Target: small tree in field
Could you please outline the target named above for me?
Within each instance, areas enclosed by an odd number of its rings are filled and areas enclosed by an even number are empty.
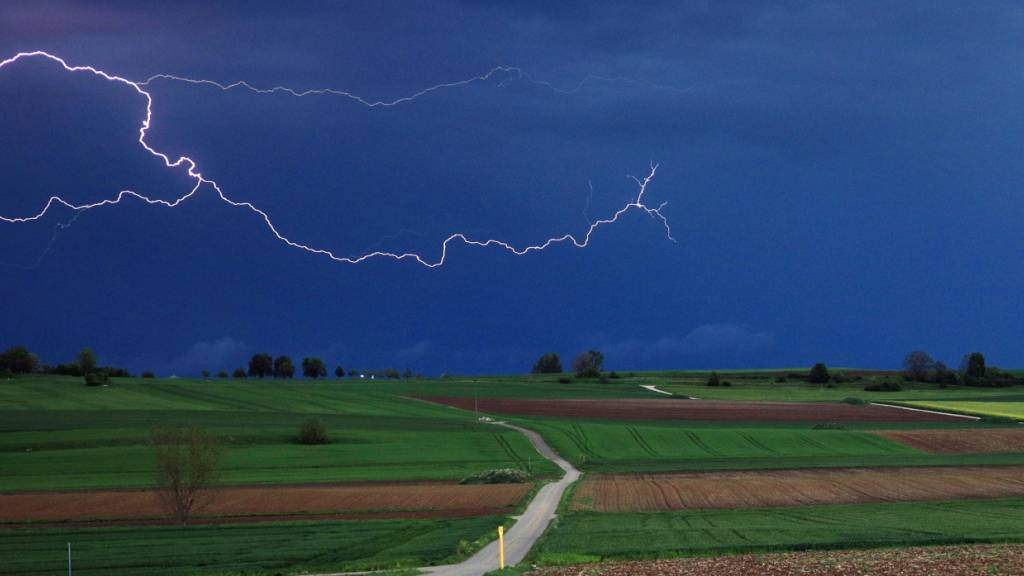
[[[228,373],[226,371],[222,370],[217,373],[217,378],[221,379],[225,379],[228,377]]]
[[[221,452],[214,439],[199,427],[176,427],[155,428],[152,433],[152,444],[155,452],[157,489],[160,500],[166,511],[182,524],[186,524],[195,508],[207,495],[207,489],[215,479]]]
[[[598,377],[600,375],[604,359],[602,352],[592,350],[587,352],[583,352],[576,356],[573,362],[573,369],[577,376],[582,378],[589,377]]]
[[[302,360],[302,369],[304,377],[316,379],[327,376],[327,369],[322,359],[315,357],[307,357]]]
[[[300,427],[298,438],[299,443],[309,445],[313,445],[328,444],[330,441],[326,429],[320,421],[316,419],[311,419],[304,422]]]
[[[554,351],[543,355],[537,360],[532,369],[532,373],[539,374],[560,373],[563,371],[559,356]]]
[[[273,374],[273,360],[269,354],[263,353],[257,353],[250,359],[248,369],[248,375],[262,378]]]
[[[83,348],[78,355],[78,364],[83,375],[87,375],[96,369],[97,363],[96,355],[91,348]]]
[[[817,383],[821,384],[829,382],[830,377],[826,365],[823,363],[816,363],[811,369],[807,380],[812,383]]]
[[[905,357],[903,363],[905,375],[908,379],[918,381],[923,381],[927,380],[929,375],[936,367],[936,362],[926,351],[920,350],[912,352]]]
[[[237,368],[232,372],[232,377],[236,379],[243,379],[247,377],[246,369],[241,368]]]
[[[346,373],[342,366],[337,366],[334,372],[336,377],[340,379],[344,377]]]
[[[964,356],[961,365],[961,372],[969,379],[977,379],[984,378],[986,374],[986,363],[984,355],[980,352],[973,352]]]
[[[295,371],[295,367],[290,357],[285,355],[281,355],[274,360],[273,367],[273,373],[276,378],[293,378]]]

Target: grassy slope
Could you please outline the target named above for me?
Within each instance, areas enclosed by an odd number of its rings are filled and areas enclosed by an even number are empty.
[[[415,384],[253,381],[119,380],[110,388],[90,388],[71,378],[31,378],[0,383],[0,491],[150,486],[152,479],[152,453],[146,444],[151,427],[157,424],[199,424],[211,430],[227,446],[221,474],[223,483],[308,482],[363,480],[456,479],[488,468],[521,466],[529,460],[537,473],[556,473],[555,466],[538,457],[526,439],[516,432],[476,422],[470,413],[402,398],[395,394],[417,389]],[[335,441],[328,446],[306,447],[291,441],[301,421],[314,416],[324,422]]]
[[[74,574],[84,576],[136,575],[141,576],[224,574],[275,574],[305,571],[345,571],[445,563],[455,554],[461,540],[472,542],[482,534],[489,534],[502,520],[496,516],[464,519],[343,521],[297,523],[264,523],[222,526],[23,530],[0,531],[0,575],[28,575],[59,574],[66,570],[66,542],[72,542]]]
[[[540,432],[555,450],[588,472],[648,472],[698,470],[867,466],[1017,464],[1024,464],[1024,454],[944,455],[929,454],[861,430],[812,430],[810,424],[751,424],[692,422],[637,422],[540,419],[516,419],[521,423]],[[972,424],[959,425],[967,434]]]
[[[1024,509],[1023,499],[996,500],[870,504],[657,513],[570,513],[561,515],[557,528],[546,535],[532,555],[542,562],[554,563],[616,558],[642,558],[790,549],[837,548],[975,542],[1024,542],[1024,525],[1019,521]]]

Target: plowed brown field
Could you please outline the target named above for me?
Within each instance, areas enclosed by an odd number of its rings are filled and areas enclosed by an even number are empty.
[[[478,408],[481,412],[546,416],[609,419],[652,420],[778,421],[849,422],[952,422],[963,421],[960,417],[874,405],[853,405],[838,403],[763,402],[666,399],[537,399],[491,398],[438,397],[419,396],[421,400],[444,404],[468,410]]]
[[[291,516],[306,514],[343,513],[355,516],[417,517],[432,516],[469,516],[505,513],[520,502],[530,490],[530,484],[473,485],[435,484],[375,484],[360,484],[268,487],[236,487],[211,490],[205,502],[195,513],[207,516],[228,516],[272,515]],[[0,523],[13,522],[99,519],[142,519],[166,515],[155,493],[148,491],[91,491],[85,492],[0,494]]]
[[[842,551],[804,552],[648,561],[623,562],[538,569],[530,572],[527,576],[731,576],[748,575],[771,576],[977,576],[1024,574],[1024,545],[1009,544],[1005,545],[985,545]]]
[[[954,467],[864,468],[663,474],[621,474],[588,476],[573,495],[573,509],[615,512],[789,506],[823,504],[1006,497],[1024,496],[1024,466],[1000,467]]]
[[[878,434],[887,438],[927,452],[952,454],[969,453],[985,453],[1024,452],[1024,428],[1006,429],[935,430],[907,430],[879,431]]]

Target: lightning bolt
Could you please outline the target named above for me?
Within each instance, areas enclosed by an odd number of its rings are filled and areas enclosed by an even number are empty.
[[[133,81],[90,66],[72,65],[62,58],[43,51],[19,53],[0,62],[0,70],[22,59],[41,58],[57,64],[70,73],[89,73],[133,90],[145,100],[145,114],[138,132],[138,143],[147,152],[162,161],[167,168],[183,168],[195,184],[188,192],[173,200],[154,199],[132,190],[122,190],[114,197],[91,203],[75,204],[55,195],[51,196],[40,211],[31,216],[11,217],[0,215],[0,221],[7,223],[25,223],[40,220],[56,205],[62,205],[78,213],[97,208],[119,204],[127,198],[134,198],[147,204],[173,208],[192,197],[205,187],[210,189],[225,203],[233,207],[246,209],[261,218],[267,228],[278,240],[291,247],[341,263],[358,264],[374,258],[386,258],[399,261],[411,260],[427,268],[439,268],[447,261],[449,245],[457,243],[484,248],[494,247],[503,249],[517,256],[544,250],[556,244],[569,243],[578,248],[587,248],[594,232],[601,227],[614,223],[627,212],[639,211],[661,222],[668,238],[674,242],[669,222],[662,212],[667,201],[654,208],[644,203],[644,195],[659,166],[652,163],[646,177],[628,176],[639,188],[632,200],[609,217],[593,221],[581,237],[568,233],[520,248],[499,239],[476,240],[461,232],[452,233],[441,244],[439,258],[432,260],[413,252],[372,251],[356,256],[340,256],[327,249],[306,245],[282,234],[267,213],[251,203],[230,198],[216,181],[204,175],[195,160],[185,155],[174,159],[149,145],[146,139],[153,117],[153,97],[146,89],[153,81],[164,80],[211,86],[224,90],[243,89],[262,94],[285,93],[298,97],[317,95],[348,98],[370,108],[390,107],[408,103],[434,92],[488,80],[500,74],[506,74],[565,93],[578,90],[590,79],[607,79],[589,76],[572,90],[558,90],[548,83],[535,81],[517,67],[496,67],[484,74],[458,81],[434,85],[407,96],[388,101],[369,100],[349,92],[331,89],[297,90],[285,87],[259,88],[245,81],[223,84],[210,80],[194,79],[164,74],[155,75],[143,81]]]

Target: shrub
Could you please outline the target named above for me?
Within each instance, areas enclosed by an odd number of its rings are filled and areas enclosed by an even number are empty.
[[[536,374],[555,373],[560,373],[563,371],[558,354],[551,352],[543,355],[537,360],[532,369],[532,373]]]
[[[105,386],[110,384],[110,378],[106,372],[98,371],[86,373],[84,379],[87,386]]]
[[[236,379],[243,379],[247,377],[247,373],[245,369],[241,368],[237,368],[232,372],[232,377]]]
[[[222,370],[217,373],[217,378],[221,379],[225,379],[228,377],[228,373],[226,371]]]
[[[813,426],[811,430],[846,430],[845,426],[843,426],[837,423],[821,423]]]
[[[808,382],[814,383],[823,384],[829,381],[829,374],[826,365],[823,363],[816,363],[811,369],[807,378]]]
[[[777,376],[774,381],[777,383],[786,383],[788,379],[784,376]]]
[[[564,376],[559,378],[558,377],[558,382],[562,384],[568,384],[572,383],[572,379],[569,377]]]
[[[529,478],[528,474],[521,469],[505,468],[486,471],[472,475],[461,480],[460,484],[494,484],[523,483],[527,482]]]
[[[316,419],[311,419],[306,421],[300,426],[298,438],[299,443],[307,445],[319,445],[330,443],[326,429],[320,421]]]
[[[901,386],[895,382],[883,382],[879,383],[868,384],[864,388],[865,391],[874,392],[894,392],[902,390]]]
[[[623,377],[614,371],[613,371],[608,374],[608,378],[613,379],[620,379]]]
[[[846,397],[841,402],[846,404],[855,405],[864,405],[869,403],[861,398],[856,397]]]
[[[706,385],[712,387],[716,387],[721,386],[721,380],[717,372],[713,371],[709,376]]]
[[[155,378],[155,374],[150,371],[146,371],[142,373],[141,377],[144,378],[150,379]]]

